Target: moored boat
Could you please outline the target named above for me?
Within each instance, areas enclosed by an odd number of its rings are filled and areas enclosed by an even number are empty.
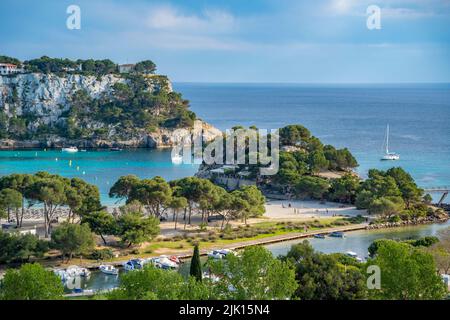
[[[216,259],[222,259],[226,257],[226,256],[230,254],[234,254],[234,251],[233,251],[229,249],[216,249],[218,250],[213,250],[209,252],[207,254],[209,258]]]
[[[62,148],[62,152],[69,152],[71,153],[78,152],[78,148],[74,146],[69,146],[71,147],[66,147]]]
[[[118,269],[111,265],[100,265],[99,270],[103,273],[109,275],[118,275],[119,271]]]
[[[386,129],[385,146],[385,152],[381,159],[382,160],[386,161],[387,160],[398,160],[400,159],[400,155],[389,151],[389,124],[388,124]]]
[[[88,277],[90,276],[90,272],[87,268],[83,268],[78,266],[73,265],[75,266],[70,266],[66,269],[66,273],[68,277]]]
[[[172,269],[170,270],[177,269],[179,266],[179,264],[171,260],[166,256],[162,256],[160,257],[155,259],[155,265],[160,268],[163,269],[167,269],[165,270]]]
[[[144,267],[145,261],[146,260],[140,259],[130,259],[130,260],[123,264],[124,269],[128,271],[139,269],[141,269]]]
[[[183,157],[179,154],[174,154],[176,155],[172,155],[171,160],[173,164],[181,164],[183,161]]]
[[[316,234],[312,237],[320,239],[325,239],[325,235],[323,234]]]
[[[330,237],[343,238],[345,237],[345,234],[343,232],[335,231],[336,232],[331,232],[329,235]]]
[[[66,271],[62,269],[56,269],[54,270],[53,271],[55,275],[57,275],[64,283],[67,280],[68,276]]]

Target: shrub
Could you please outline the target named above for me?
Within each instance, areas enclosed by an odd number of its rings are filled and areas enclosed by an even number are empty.
[[[114,253],[111,249],[107,248],[103,249],[96,249],[91,252],[89,256],[89,259],[98,260],[106,260],[111,259],[114,257]]]

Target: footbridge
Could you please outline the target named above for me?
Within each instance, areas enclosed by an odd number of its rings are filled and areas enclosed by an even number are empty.
[[[448,195],[450,191],[450,186],[437,186],[435,187],[429,187],[423,188],[424,192],[427,193],[442,193],[442,195],[438,203],[436,204],[441,205],[445,199]]]

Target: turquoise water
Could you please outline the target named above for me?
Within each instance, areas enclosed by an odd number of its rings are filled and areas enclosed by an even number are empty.
[[[170,150],[143,150],[103,151],[92,151],[72,153],[65,153],[57,150],[39,151],[34,150],[24,151],[0,151],[0,175],[5,175],[13,173],[34,173],[42,170],[68,177],[78,177],[83,179],[98,186],[101,194],[101,199],[104,204],[114,204],[115,200],[108,197],[108,192],[112,185],[119,177],[124,175],[133,174],[143,178],[149,178],[158,175],[170,180],[193,175],[199,168],[195,165],[189,165],[185,164],[173,165],[171,161]]]
[[[277,128],[294,123],[303,124],[324,142],[340,147],[348,147],[356,157],[360,165],[357,170],[364,177],[369,168],[387,169],[392,166],[402,166],[412,174],[421,187],[450,185],[450,84],[428,85],[332,86],[257,84],[211,84],[175,83],[173,87],[191,101],[191,108],[201,118],[223,130],[238,124],[268,129]],[[64,154],[59,151],[25,151],[0,151],[0,176],[16,172],[33,172],[44,170],[70,177],[81,177],[99,186],[103,202],[110,205],[114,201],[107,196],[110,187],[121,175],[135,174],[143,178],[159,175],[169,180],[192,175],[198,170],[196,165],[175,165],[171,163],[169,150],[137,150],[133,151],[112,152],[108,151]],[[400,153],[401,159],[395,162],[379,161],[387,122],[391,128],[391,150]],[[72,167],[68,166],[72,159]]]
[[[410,171],[420,186],[450,185],[450,84],[421,85],[327,85],[265,84],[204,84],[176,83],[174,88],[183,93],[184,97],[190,100],[192,109],[198,116],[223,130],[238,124],[246,126],[255,125],[260,128],[270,129],[297,123],[303,124],[325,143],[341,147],[348,147],[356,157],[360,165],[358,172],[365,177],[369,168],[386,169],[394,165],[403,167]],[[386,126],[389,122],[391,130],[390,141],[391,150],[401,154],[400,162],[380,162]]]
[[[427,236],[438,236],[440,231],[450,227],[450,220],[444,223],[387,229],[364,231],[365,230],[350,232],[346,233],[345,238],[337,238],[327,237],[323,239],[312,238],[308,240],[315,249],[324,253],[334,253],[339,252],[344,253],[348,251],[352,251],[357,253],[359,257],[366,258],[368,255],[368,248],[373,241],[379,239],[390,239],[399,240],[416,239]],[[275,256],[284,255],[288,252],[291,246],[304,240],[301,240],[296,240],[267,245],[266,248],[270,250]]]

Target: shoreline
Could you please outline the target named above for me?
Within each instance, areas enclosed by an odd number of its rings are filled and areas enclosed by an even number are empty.
[[[340,231],[341,232],[349,232],[361,230],[367,230],[368,224],[362,223],[364,224],[359,224],[337,227],[327,228],[311,231],[305,233],[295,232],[253,240],[242,241],[223,245],[219,247],[213,246],[209,247],[206,249],[200,249],[200,256],[206,256],[210,251],[220,249],[226,249],[237,250],[252,246],[265,245],[295,240],[297,239],[310,238],[315,235]],[[79,266],[91,269],[98,269],[99,265],[107,263],[116,266],[121,266],[130,259],[124,260],[108,262],[104,262],[79,264]],[[174,254],[182,261],[186,260],[192,257],[192,250]],[[161,254],[150,254],[148,255],[135,255],[134,258],[147,257],[145,258],[161,256]]]
[[[267,245],[285,242],[302,239],[306,239],[311,238],[315,235],[320,234],[325,234],[337,231],[345,232],[368,231],[375,231],[385,229],[390,229],[410,227],[418,227],[422,225],[439,224],[447,222],[450,218],[433,221],[423,222],[419,224],[408,224],[373,227],[367,223],[357,224],[327,228],[310,231],[305,233],[301,232],[289,232],[285,234],[272,236],[251,240],[238,241],[233,243],[216,246],[213,245],[204,249],[200,249],[200,256],[206,256],[208,252],[218,249],[226,249],[237,250],[252,246],[263,245]],[[119,267],[132,258],[146,258],[155,257],[163,255],[175,255],[183,262],[192,257],[192,250],[174,253],[168,252],[153,253],[144,255],[140,254],[132,255],[125,260],[110,261],[106,260],[95,262],[88,262],[84,263],[81,261],[76,265],[92,270],[97,270],[100,265],[105,264],[110,264]],[[66,264],[56,265],[52,264],[45,266],[52,270],[58,269],[66,267]],[[6,265],[0,265],[0,278],[9,267]],[[79,258],[74,258],[70,264],[76,264],[75,261]],[[58,259],[56,264],[61,263]]]

